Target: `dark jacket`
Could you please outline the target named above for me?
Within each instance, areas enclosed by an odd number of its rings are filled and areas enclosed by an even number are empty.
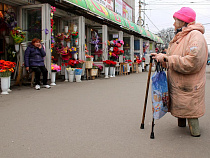
[[[40,49],[36,47],[31,44],[30,43],[25,52],[24,58],[24,61],[25,67],[38,66],[44,66],[44,57],[46,56],[46,52],[44,51],[43,47]]]

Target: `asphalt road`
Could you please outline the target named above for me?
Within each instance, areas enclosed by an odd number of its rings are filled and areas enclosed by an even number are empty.
[[[163,118],[155,122],[155,140],[150,139],[151,123],[152,119],[151,100],[151,96],[149,92],[148,104],[145,122],[145,129],[140,129],[147,79],[147,72],[125,76],[118,76],[114,78],[107,79],[101,78],[94,80],[84,81],[80,83],[57,82],[57,85],[49,89],[42,89],[38,91],[27,86],[17,87],[12,87],[12,92],[8,95],[0,95],[0,158],[155,158],[210,158],[210,128],[209,124],[210,118],[210,66],[207,66],[206,101],[206,114],[199,119],[200,123],[201,137],[195,138],[190,135],[188,127],[183,128],[177,127],[177,119],[173,117],[170,113],[166,114]]]

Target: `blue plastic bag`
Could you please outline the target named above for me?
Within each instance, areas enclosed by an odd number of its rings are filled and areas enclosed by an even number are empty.
[[[75,69],[75,75],[81,75],[83,70],[84,69]]]
[[[152,79],[152,94],[153,116],[154,119],[159,119],[165,115],[168,111],[168,104],[169,100],[168,93],[168,88],[167,79],[165,71],[163,71],[157,72],[157,71],[153,74]]]

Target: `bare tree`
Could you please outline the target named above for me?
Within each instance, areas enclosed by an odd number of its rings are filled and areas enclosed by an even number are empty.
[[[167,48],[168,48],[169,43],[173,38],[175,34],[174,33],[174,28],[170,27],[171,28],[163,29],[159,32],[158,31],[158,36],[162,39],[164,43],[162,47]]]

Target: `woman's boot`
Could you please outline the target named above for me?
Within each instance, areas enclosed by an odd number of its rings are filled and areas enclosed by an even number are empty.
[[[181,127],[186,127],[186,118],[178,118],[178,126]]]
[[[199,137],[200,136],[199,123],[198,118],[188,118],[188,123],[191,135],[195,137]]]

